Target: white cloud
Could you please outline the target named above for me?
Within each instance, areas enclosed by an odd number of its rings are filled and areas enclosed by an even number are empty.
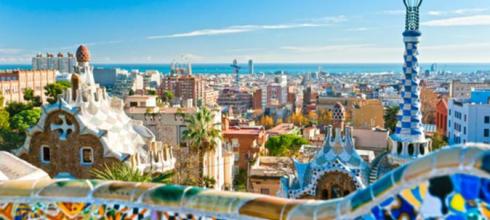
[[[11,57],[6,57],[0,56],[0,63],[11,64],[29,63],[31,59],[31,57],[30,56],[26,56],[24,55],[25,56]]]
[[[423,25],[430,26],[442,27],[455,26],[481,26],[490,25],[490,15],[475,15],[473,16],[453,17],[454,18],[439,19],[426,22],[422,23]]]
[[[311,46],[284,46],[279,49],[286,50],[297,52],[313,52],[334,51],[350,49],[363,48],[369,47],[374,45],[371,44],[351,44],[347,45],[338,45],[318,46],[313,47]]]
[[[382,11],[381,14],[392,15],[404,15],[406,13],[405,10],[384,10],[386,11]]]
[[[425,50],[457,50],[462,49],[466,50],[473,49],[476,51],[481,50],[485,48],[489,48],[490,46],[490,42],[486,43],[477,43],[457,44],[452,44],[440,45],[426,46],[422,48]]]
[[[203,29],[182,33],[178,33],[167,35],[162,35],[148,36],[147,39],[152,40],[156,39],[175,38],[190,37],[205,36],[209,36],[230,34],[256,31],[263,30],[293,29],[313,27],[326,26],[345,21],[346,20],[345,16],[338,16],[336,17],[328,17],[316,19],[312,19],[311,22],[303,23],[290,23],[284,24],[262,25],[238,25],[215,29]]]
[[[242,52],[257,51],[264,50],[264,48],[231,48],[233,49],[229,49],[226,51],[233,52]]]
[[[439,16],[445,14],[444,12],[440,11],[429,11],[428,14],[432,16]]]
[[[358,28],[353,28],[347,29],[347,31],[358,32],[368,31],[370,29],[366,27],[360,27]]]
[[[123,43],[125,41],[119,40],[112,40],[110,41],[90,42],[83,42],[67,46],[63,46],[58,48],[49,48],[46,50],[72,50],[77,48],[81,45],[90,46],[103,45],[107,45]]]
[[[12,48],[0,48],[0,54],[16,54],[24,50],[21,49],[13,48]]]
[[[462,8],[464,9],[459,9],[448,11],[435,11],[437,10],[430,11],[429,10],[428,15],[435,16],[454,15],[468,15],[472,14],[485,12],[488,11],[488,8]]]

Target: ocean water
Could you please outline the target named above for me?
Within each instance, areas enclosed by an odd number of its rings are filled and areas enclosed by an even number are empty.
[[[320,70],[325,72],[343,74],[341,73],[378,73],[389,72],[400,73],[402,70],[402,64],[317,64],[282,64],[278,63],[272,64],[266,64],[258,63],[254,65],[255,73],[264,73],[269,74],[281,71],[290,74],[298,74],[312,72]],[[479,64],[474,63],[470,64],[437,64],[437,70],[442,71],[446,71],[456,73],[470,73],[480,71],[490,72],[490,63],[483,63]],[[94,64],[95,68],[119,68],[129,70],[137,69],[141,71],[150,70],[157,70],[164,73],[168,73],[170,69],[170,64]],[[231,73],[232,70],[229,64],[193,64],[192,66],[194,74],[210,74]],[[6,65],[0,64],[0,70],[9,69],[30,69],[31,65]],[[242,63],[240,73],[249,73],[248,65]],[[425,70],[430,68],[432,64],[421,64],[421,70]]]

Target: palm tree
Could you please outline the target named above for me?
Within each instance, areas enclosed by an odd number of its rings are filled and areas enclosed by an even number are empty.
[[[129,182],[142,182],[165,183],[171,183],[173,173],[169,172],[170,173],[156,173],[146,172],[142,173],[142,172],[125,163],[114,162],[116,163],[107,163],[103,164],[100,168],[94,168],[90,171],[94,178],[104,180],[126,181]]]
[[[199,161],[199,181],[203,186],[204,182],[204,157],[206,153],[214,151],[218,143],[217,141],[221,136],[221,130],[217,128],[216,124],[214,122],[215,115],[208,108],[202,108],[193,115],[190,116],[185,120],[187,124],[187,130],[184,131],[183,135],[183,139],[187,141],[192,151],[197,153]]]

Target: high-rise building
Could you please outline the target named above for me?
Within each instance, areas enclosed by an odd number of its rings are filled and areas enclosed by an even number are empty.
[[[239,71],[241,67],[237,65],[239,64],[238,63],[236,59],[232,61],[234,62],[229,66],[231,66],[233,70],[233,74],[235,74],[235,88],[238,90],[240,90],[240,78]]]
[[[171,91],[174,95],[175,98],[179,98],[184,100],[193,99],[193,105],[196,106],[201,102],[205,102],[206,100],[205,88],[206,84],[206,79],[199,76],[187,75],[171,75],[163,78],[160,87],[159,93],[162,94],[166,91]]]
[[[117,79],[121,77],[121,75],[127,75],[129,74],[127,70],[123,70],[118,68],[94,68],[94,78],[95,82],[104,87],[112,89],[117,80]]]
[[[252,59],[251,58],[248,62],[248,66],[249,74],[252,74],[250,75],[254,74],[254,64]]]
[[[435,121],[437,133],[443,136],[446,136],[447,130],[448,107],[448,103],[446,99],[444,98],[440,98],[436,105]]]
[[[48,84],[54,83],[56,80],[56,74],[54,70],[9,70],[5,71],[0,71],[0,91],[4,99],[5,103],[16,101],[14,102],[24,102],[23,91],[27,88],[31,88],[34,92],[34,96],[40,96],[42,101],[46,101],[46,97],[44,91],[44,87]]]
[[[232,111],[239,114],[244,113],[249,109],[252,107],[252,95],[249,93],[244,91],[240,91],[233,89],[225,89],[221,90],[219,95],[218,102],[219,105],[224,107],[228,107],[232,108]]]
[[[471,98],[467,99],[450,99],[448,104],[447,127],[447,136],[450,144],[460,144],[472,142],[486,143],[490,143],[490,90],[474,90],[471,94]]]
[[[45,57],[41,54],[39,54],[32,58],[32,69],[35,70],[57,70],[62,73],[73,73],[76,65],[76,58],[74,57],[72,53],[67,53],[66,57],[62,53],[58,53],[56,57],[52,54],[48,53]]]
[[[279,106],[287,104],[288,97],[287,76],[288,75],[282,74],[277,76],[276,75],[274,83],[271,83],[267,85],[267,106]]]
[[[260,88],[253,91],[253,95],[252,108],[255,110],[262,110],[262,91]]]
[[[449,86],[449,94],[450,98],[459,98],[463,99],[470,98],[472,89],[490,89],[490,82],[462,82],[459,80],[452,80]]]

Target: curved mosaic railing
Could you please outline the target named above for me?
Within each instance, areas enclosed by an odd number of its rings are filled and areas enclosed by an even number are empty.
[[[0,182],[0,219],[23,219],[27,218],[48,219],[376,219],[385,219],[406,217],[405,219],[440,217],[461,217],[490,218],[490,147],[482,145],[471,145],[451,147],[434,153],[399,168],[388,174],[367,188],[341,199],[329,201],[291,200],[249,193],[223,192],[183,186],[89,180],[61,180],[13,181]]]

